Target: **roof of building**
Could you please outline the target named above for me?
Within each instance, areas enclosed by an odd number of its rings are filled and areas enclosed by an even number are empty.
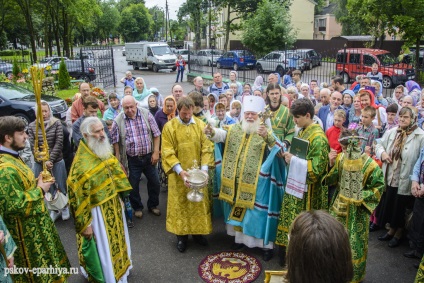
[[[331,40],[339,40],[356,41],[371,41],[375,38],[374,37],[369,35],[364,35],[366,36],[339,36],[331,38]]]
[[[324,7],[323,8],[321,12],[316,14],[317,15],[323,15],[330,14],[334,14],[335,10],[337,7],[337,3],[330,3],[328,6]]]

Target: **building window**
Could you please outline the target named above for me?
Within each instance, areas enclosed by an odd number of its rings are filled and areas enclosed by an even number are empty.
[[[326,31],[326,19],[319,19],[318,28],[319,31]]]

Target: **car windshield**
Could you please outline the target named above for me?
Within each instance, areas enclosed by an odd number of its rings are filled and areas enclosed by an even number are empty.
[[[152,47],[152,50],[155,55],[160,55],[173,54],[173,53],[168,46],[155,46],[157,47]]]
[[[183,50],[178,52],[180,53],[178,54],[185,55],[189,53],[188,50]]]
[[[253,56],[253,54],[251,52],[247,51],[238,51],[237,53],[239,57],[244,56],[242,55],[247,56]]]
[[[398,59],[391,53],[386,53],[378,55],[377,56],[381,64],[382,65],[384,66],[391,65],[398,63]]]
[[[11,100],[19,99],[30,95],[33,95],[33,93],[23,88],[16,86],[12,84],[6,83],[1,83],[0,86],[0,92],[4,98]]]
[[[41,60],[40,61],[41,64],[46,63],[47,63],[52,59],[50,58],[45,58]]]

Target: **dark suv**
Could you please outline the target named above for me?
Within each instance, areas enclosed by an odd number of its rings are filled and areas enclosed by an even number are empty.
[[[15,116],[21,118],[28,124],[35,120],[35,95],[30,91],[10,83],[0,82],[0,116]],[[57,118],[64,120],[66,116],[66,113],[68,108],[66,102],[61,98],[49,95],[43,95],[41,100],[45,100],[49,105],[52,111],[53,115]]]
[[[71,77],[89,82],[95,80],[96,78],[95,70],[90,63],[86,60],[84,60],[84,69],[83,71],[82,65],[82,61],[80,60],[67,60],[63,62],[65,62],[67,69],[68,72]],[[51,65],[52,71],[57,71],[59,70],[60,62]]]

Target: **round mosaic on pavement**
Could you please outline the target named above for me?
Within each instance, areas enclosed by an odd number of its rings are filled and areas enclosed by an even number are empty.
[[[253,282],[260,275],[261,269],[261,263],[254,257],[241,252],[234,252],[228,251],[209,255],[204,258],[199,265],[198,270],[200,276],[205,282],[212,283],[246,283]]]

